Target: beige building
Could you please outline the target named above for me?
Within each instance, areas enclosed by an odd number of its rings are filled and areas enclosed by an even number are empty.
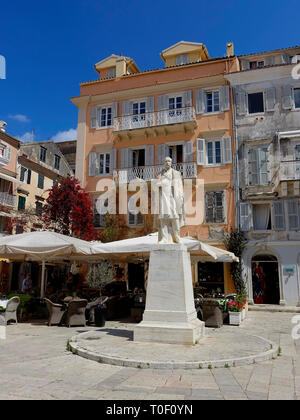
[[[17,189],[17,208],[18,212],[26,214],[26,217],[19,217],[16,229],[16,233],[20,233],[26,230],[35,230],[41,228],[40,216],[41,208],[44,205],[49,194],[49,190],[62,178],[73,174],[73,172],[64,156],[57,145],[49,140],[44,142],[37,142],[21,144],[18,160],[17,171],[17,177],[20,182]],[[26,223],[26,229],[24,226]]]

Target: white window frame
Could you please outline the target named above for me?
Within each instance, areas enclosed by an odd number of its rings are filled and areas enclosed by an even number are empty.
[[[270,202],[260,202],[258,203],[256,202],[251,204],[251,219],[252,231],[255,232],[261,233],[264,232],[271,232],[273,228],[273,211],[272,206]],[[258,206],[256,205],[264,205],[269,207],[270,223],[270,229],[256,229],[254,225],[254,206]]]
[[[111,79],[116,77],[116,67],[110,67],[112,68],[108,68],[107,72],[107,76],[110,80]]]
[[[109,128],[112,128],[114,124],[113,107],[113,103],[109,103],[111,104],[105,104],[93,107],[91,111],[91,128],[95,130],[101,130]],[[105,119],[106,125],[102,126],[101,127],[102,115],[102,110],[104,109],[106,110],[106,115]],[[108,113],[107,111],[110,107],[111,111],[111,125],[107,125],[107,119]],[[93,127],[93,108],[95,113],[96,111],[96,125],[97,126]]]
[[[222,166],[223,164],[222,142],[222,139],[215,139],[213,140],[206,140],[205,145],[206,150],[205,152],[205,156],[206,166],[210,167],[213,166]],[[208,144],[209,144],[212,143],[213,145],[213,162],[211,163],[208,162]],[[216,162],[216,143],[219,142],[220,144],[220,153],[221,161],[217,163]]]
[[[97,159],[99,160],[99,176],[104,176],[111,175],[111,169],[110,171],[111,166],[111,162],[112,156],[111,152],[99,152],[98,155]],[[107,173],[107,169],[106,160],[108,155],[109,157],[109,170]],[[102,174],[100,171],[101,169],[101,156],[103,156],[103,170]]]
[[[144,121],[146,120],[147,106],[147,100],[145,99],[141,99],[133,101],[132,106],[132,123],[136,123],[140,121]],[[145,104],[145,112],[141,113],[141,104]],[[134,112],[134,105],[137,105],[138,107],[138,111],[135,115]]]
[[[220,89],[209,89],[205,90],[205,114],[209,115],[222,113],[221,112],[221,96]],[[212,94],[212,111],[208,111],[208,98],[207,96],[208,94]],[[217,93],[218,93],[218,99],[219,109],[217,112],[215,109],[215,103],[214,94]]]
[[[247,112],[248,116],[255,116],[264,115],[266,111],[266,93],[264,89],[262,90],[248,91],[247,94],[247,102],[246,104],[247,108]],[[259,94],[257,93],[262,93],[263,95],[263,101],[264,111],[260,112],[252,113],[249,112],[249,95],[254,94]]]
[[[177,93],[179,94],[172,94],[168,95],[168,110],[169,114],[168,115],[170,118],[182,115],[182,110],[184,107],[184,97],[182,93]],[[170,108],[170,99],[174,99],[174,102],[175,108]],[[177,99],[180,98],[181,98],[181,107],[177,107]],[[171,115],[172,112],[174,112],[174,115]]]

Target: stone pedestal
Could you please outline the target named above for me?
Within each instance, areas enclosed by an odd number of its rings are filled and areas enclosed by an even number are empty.
[[[145,342],[151,342],[175,344],[194,344],[199,341],[204,334],[204,323],[199,320],[195,309],[194,300],[190,256],[186,247],[182,244],[163,244],[156,247],[150,254],[150,260],[148,284],[147,289],[146,306],[142,322],[134,329],[134,341]]]

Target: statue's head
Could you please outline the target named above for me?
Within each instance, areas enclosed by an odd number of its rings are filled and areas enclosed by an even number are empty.
[[[171,168],[172,164],[172,159],[170,157],[166,157],[164,161],[165,170],[166,169],[167,169]]]

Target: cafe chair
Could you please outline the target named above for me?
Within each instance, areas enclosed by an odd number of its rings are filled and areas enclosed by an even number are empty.
[[[64,306],[60,304],[54,303],[45,297],[44,300],[46,303],[47,308],[49,317],[48,318],[48,326],[56,325],[60,324],[61,321],[64,314]]]
[[[20,303],[20,298],[16,296],[8,300],[5,313],[5,320],[7,324],[8,322],[9,321],[15,321],[17,325],[17,309]]]
[[[86,321],[85,312],[88,302],[87,300],[83,299],[75,299],[77,300],[72,300],[68,305],[67,311],[66,314],[66,324],[68,327],[75,326],[86,326]]]

